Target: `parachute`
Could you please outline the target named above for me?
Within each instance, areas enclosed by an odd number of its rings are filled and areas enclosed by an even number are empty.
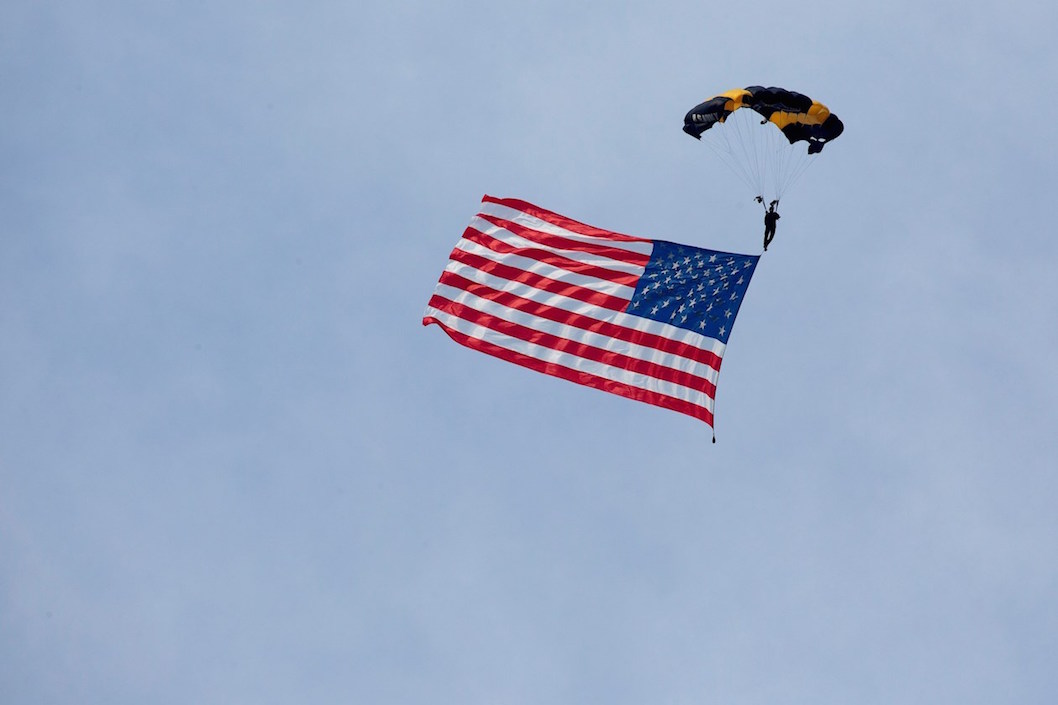
[[[708,145],[754,192],[763,202],[778,201],[786,191],[811,165],[827,143],[838,137],[844,130],[843,122],[823,104],[805,95],[777,87],[750,86],[746,88],[729,90],[699,104],[685,115],[683,131]]]

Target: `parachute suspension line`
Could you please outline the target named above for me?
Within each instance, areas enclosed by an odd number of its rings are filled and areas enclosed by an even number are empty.
[[[769,194],[774,197],[766,199],[770,204],[771,200],[779,199],[780,195],[775,183],[775,171],[774,166],[776,158],[776,153],[779,148],[779,144],[776,136],[776,131],[769,123],[764,130],[756,130],[757,133],[761,135],[762,149],[762,153],[760,159],[762,174],[762,183],[770,175],[772,184],[770,184],[773,193]]]
[[[776,185],[776,189],[779,199],[784,194],[789,183],[789,178],[792,160],[793,162],[795,148],[787,143],[785,148],[780,150],[777,160],[777,167],[775,173]]]
[[[759,113],[749,109],[741,109],[732,113],[700,138],[734,174],[760,198],[766,210],[772,200],[778,201],[784,196],[791,185],[797,181],[815,160],[815,155],[808,155],[806,145],[801,141],[791,144],[784,133],[775,125],[763,119]]]
[[[739,141],[743,148],[745,162],[751,166],[758,195],[764,195],[766,170],[762,158],[762,147],[759,132],[751,122],[760,117],[755,111],[744,109],[736,112],[733,116],[737,116],[737,124],[739,135]]]
[[[785,193],[790,182],[789,178],[791,162],[791,158],[795,156],[796,147],[791,145],[783,134],[781,145],[777,145],[779,167],[776,171],[776,197],[781,199]]]
[[[776,179],[778,162],[779,156],[777,151],[778,147],[772,127],[762,120],[761,140],[766,144],[765,148],[767,155],[763,158],[765,166],[761,167],[767,172],[769,192],[766,196],[764,205],[766,209],[772,200],[777,200],[780,196],[778,186]],[[770,164],[770,169],[766,166]]]
[[[757,130],[753,129],[751,125],[746,125],[747,120],[742,120],[742,127],[743,135],[747,135],[746,141],[752,151],[752,162],[754,165],[754,172],[757,176],[758,194],[764,196],[766,185],[766,170],[764,167],[763,157],[764,145]],[[747,111],[746,116],[756,119],[756,115]]]
[[[791,147],[783,135],[781,142],[777,141],[775,146],[776,152],[776,166],[773,177],[776,199],[781,199],[785,192],[787,184],[787,178],[790,161],[791,151]]]
[[[725,129],[722,133],[728,152],[731,156],[733,162],[745,176],[745,180],[752,190],[757,188],[757,180],[756,175],[753,170],[751,162],[747,161],[745,157],[746,151],[746,144],[744,140],[741,136],[739,123],[737,119],[733,122],[731,130]],[[743,154],[740,156],[735,153],[737,148]],[[727,124],[726,121],[724,124],[726,129]]]
[[[719,125],[717,140],[718,147],[722,145],[726,158],[725,162],[751,189],[753,188],[752,179],[749,173],[735,155],[732,143],[731,144],[729,129],[726,122]]]
[[[783,182],[783,159],[785,150],[789,148],[789,144],[784,134],[773,124],[754,111],[746,111],[753,121],[745,126],[746,141],[754,146],[754,167],[758,175],[758,194],[762,199],[763,205],[767,208],[772,200],[779,200],[784,189]]]
[[[817,155],[809,155],[804,145],[797,143],[787,152],[782,169],[782,177],[781,190],[784,194],[811,166],[815,161]]]
[[[737,111],[727,117],[723,123],[714,128],[730,159],[727,163],[751,190],[758,190],[756,174],[754,174],[752,162],[747,159],[746,142],[740,128],[739,114]]]
[[[741,169],[731,153],[721,142],[719,138],[713,135],[705,135],[701,141],[706,144],[729,169],[745,183],[748,188],[752,189],[752,184],[746,173]]]
[[[721,124],[702,137],[702,142],[706,143],[734,174],[738,176],[751,190],[757,188],[754,178],[747,168],[746,162],[736,156],[734,147],[731,142],[729,129],[725,124]]]
[[[796,165],[789,178],[788,185],[791,185],[795,182],[800,179],[803,174],[816,162],[817,155],[808,155],[806,150]]]
[[[772,132],[774,155],[773,159],[774,165],[772,177],[776,200],[781,200],[786,191],[788,184],[788,179],[790,160],[793,149],[784,134],[776,128]]]
[[[739,147],[742,153],[740,161],[744,164],[747,171],[751,177],[751,187],[759,193],[761,188],[759,177],[759,170],[751,154],[752,141],[751,139],[752,135],[748,135],[744,129],[743,121],[744,111],[737,111],[727,118],[736,132],[736,143]]]

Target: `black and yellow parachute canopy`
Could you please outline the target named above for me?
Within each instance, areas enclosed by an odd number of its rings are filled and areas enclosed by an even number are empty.
[[[771,122],[782,132],[791,144],[802,140],[808,142],[808,154],[820,153],[826,143],[838,137],[844,129],[843,123],[823,104],[803,94],[776,87],[749,86],[743,89],[732,89],[706,100],[689,111],[685,117],[683,131],[698,139],[706,131],[718,123],[723,123],[732,112],[747,107],[764,117],[762,123]]]

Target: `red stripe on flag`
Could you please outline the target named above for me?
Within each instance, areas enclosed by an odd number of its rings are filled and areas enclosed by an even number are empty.
[[[708,380],[693,374],[558,336],[521,325],[449,300],[435,294],[427,305],[468,322],[485,327],[513,338],[554,350],[563,354],[577,357],[686,387],[705,394],[711,398],[715,395],[715,386]]]
[[[463,235],[463,239],[473,242],[500,254],[509,254],[528,258],[574,273],[627,286],[634,287],[639,278],[637,274],[612,270],[578,261],[544,249],[517,247],[472,228],[468,228]]]
[[[450,259],[462,263],[479,270],[511,281],[523,283],[534,288],[557,294],[615,311],[623,311],[628,303],[628,299],[600,292],[574,284],[549,278],[508,265],[499,263],[481,256],[456,248],[451,254]]]
[[[561,249],[583,252],[638,266],[646,267],[650,259],[649,255],[606,245],[579,240],[575,240],[533,229],[522,224],[506,220],[497,216],[479,212],[478,217],[521,237],[539,244]]]
[[[423,318],[423,325],[436,324],[454,341],[467,347],[545,374],[678,412],[700,419],[711,426],[713,425],[713,414],[709,409],[671,396],[649,391],[549,362],[542,361],[520,353],[508,350],[489,342],[472,337],[450,328],[434,317],[428,316]]]
[[[504,306],[559,323],[572,326],[631,343],[652,348],[662,352],[683,357],[708,366],[719,372],[721,358],[710,351],[656,334],[640,331],[536,302],[512,293],[499,291],[489,286],[478,283],[453,272],[446,271],[441,274],[439,283],[457,288]]]
[[[599,237],[628,242],[653,242],[649,239],[621,234],[591,226],[518,199],[498,198],[486,195],[482,197],[482,202],[493,203],[520,211],[550,223],[579,234],[595,237]]]

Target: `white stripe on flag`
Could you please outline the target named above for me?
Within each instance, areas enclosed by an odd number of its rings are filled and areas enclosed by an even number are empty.
[[[572,284],[584,289],[605,294],[629,301],[635,292],[634,288],[559,268],[532,258],[511,254],[500,253],[466,239],[460,239],[456,246],[457,249],[509,266],[566,284]]]
[[[638,276],[642,274],[644,266],[617,260],[597,254],[580,250],[561,248],[529,240],[479,217],[475,217],[471,222],[469,227],[515,248],[544,250],[575,261],[613,271],[617,273],[632,274]]]
[[[652,242],[648,241],[639,242],[635,241],[626,241],[586,235],[569,230],[513,208],[490,202],[484,202],[478,213],[489,215],[520,224],[533,229],[567,238],[595,244],[599,244],[650,256],[652,248]]]
[[[525,327],[561,338],[623,355],[649,363],[690,374],[715,384],[719,372],[708,365],[677,355],[661,351],[649,346],[636,344],[530,314],[480,297],[458,288],[439,284],[434,293],[443,298],[481,312]]]
[[[540,290],[523,283],[512,281],[483,272],[469,265],[450,260],[445,270],[501,292],[510,293],[539,303],[621,326],[635,331],[653,334],[709,352],[719,357],[723,356],[727,345],[715,339],[665,323],[625,313],[616,312],[575,299]]]
[[[544,346],[521,340],[428,306],[424,316],[435,318],[445,326],[471,337],[491,343],[501,348],[539,360],[646,391],[662,394],[713,411],[713,400],[705,392],[572,355]]]

